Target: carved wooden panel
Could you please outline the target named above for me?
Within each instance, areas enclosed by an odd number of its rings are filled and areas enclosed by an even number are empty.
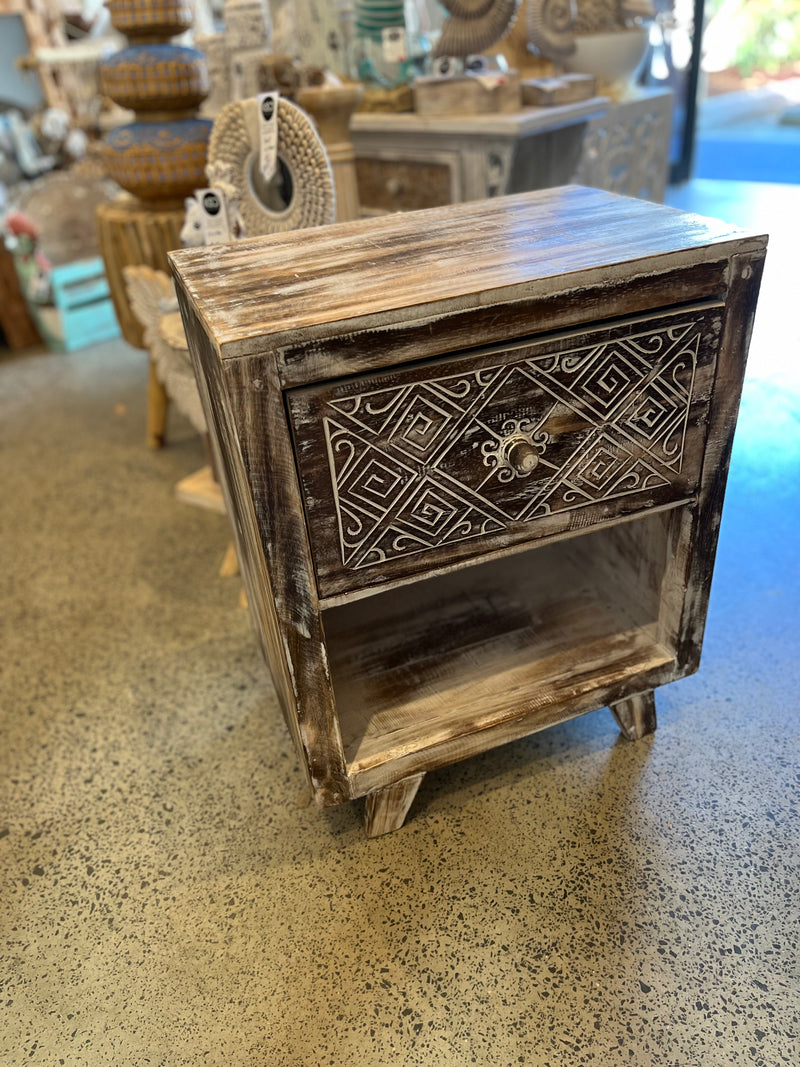
[[[697,483],[720,318],[719,308],[709,306],[504,348],[434,361],[413,369],[348,379],[287,393],[295,434],[310,537],[322,596],[359,588],[525,540],[658,506],[690,496]]]
[[[453,198],[453,165],[429,161],[416,161],[367,157],[356,159],[356,171],[360,203],[367,209],[386,212],[415,210],[449,204]]]
[[[673,96],[670,91],[639,90],[634,97],[612,106],[606,114],[589,122],[584,137],[581,157],[571,180],[577,183],[618,193],[663,202],[669,169],[668,157],[672,119]]]

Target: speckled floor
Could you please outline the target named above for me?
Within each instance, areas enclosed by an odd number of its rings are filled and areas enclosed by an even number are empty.
[[[617,1064],[719,1067],[800,1063],[800,772],[799,563],[800,383],[795,255],[800,191],[761,200],[774,236],[723,528],[701,673],[660,692],[658,734],[637,744],[624,743],[604,710],[427,777],[403,831],[369,842],[362,833],[359,804],[322,812],[304,804],[301,774],[238,598],[238,581],[216,576],[227,538],[224,518],[175,502],[173,484],[203,463],[202,449],[184,424],[174,420],[171,446],[157,454],[143,447],[145,361],[122,343],[66,355],[0,359],[2,530],[0,688],[0,1064],[262,1067]]]

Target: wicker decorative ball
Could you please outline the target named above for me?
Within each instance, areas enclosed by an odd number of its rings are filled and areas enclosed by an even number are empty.
[[[194,10],[192,0],[106,0],[113,27],[133,41],[149,38],[166,38],[182,33],[193,24]]]
[[[177,199],[190,195],[205,184],[205,167],[207,150],[212,124],[209,120],[194,118],[157,122],[137,122],[114,129],[107,137],[104,156],[109,175],[123,188],[143,200],[166,200]]]
[[[162,43],[144,45],[134,45],[117,52],[100,65],[100,79],[103,92],[122,106],[139,112],[172,109],[189,109],[197,107],[210,91],[210,83],[205,55],[195,49]]]

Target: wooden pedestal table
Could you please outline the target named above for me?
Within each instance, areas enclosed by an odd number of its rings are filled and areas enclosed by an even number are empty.
[[[183,204],[147,205],[125,193],[116,200],[98,207],[97,218],[100,245],[113,302],[124,338],[132,346],[146,350],[141,324],[131,309],[126,290],[123,269],[128,266],[145,266],[168,273],[167,252],[181,247],[180,233],[186,211]],[[157,376],[151,359],[149,373],[147,413],[147,445],[153,449],[164,445],[169,398]]]
[[[766,238],[640,200],[574,186],[327,227],[314,235],[292,234],[173,254],[189,346],[202,371],[201,392],[255,624],[298,755],[320,804],[334,804],[365,795],[367,833],[386,833],[400,826],[424,773],[586,712],[610,705],[625,737],[636,739],[656,728],[653,690],[698,668],[729,459]]]
[[[297,103],[313,117],[331,163],[336,191],[336,221],[348,221],[359,218],[359,203],[354,149],[350,139],[350,123],[353,113],[363,97],[364,90],[362,85],[349,85],[340,87],[311,87],[298,90]]]

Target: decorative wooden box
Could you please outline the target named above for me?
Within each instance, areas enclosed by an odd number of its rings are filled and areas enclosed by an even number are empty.
[[[608,704],[631,739],[655,728],[653,689],[697,669],[729,457],[766,240],[712,220],[594,190],[568,187],[172,254],[179,295],[254,619],[292,737],[320,804],[367,796],[367,833],[380,834],[400,826],[425,772]]]

